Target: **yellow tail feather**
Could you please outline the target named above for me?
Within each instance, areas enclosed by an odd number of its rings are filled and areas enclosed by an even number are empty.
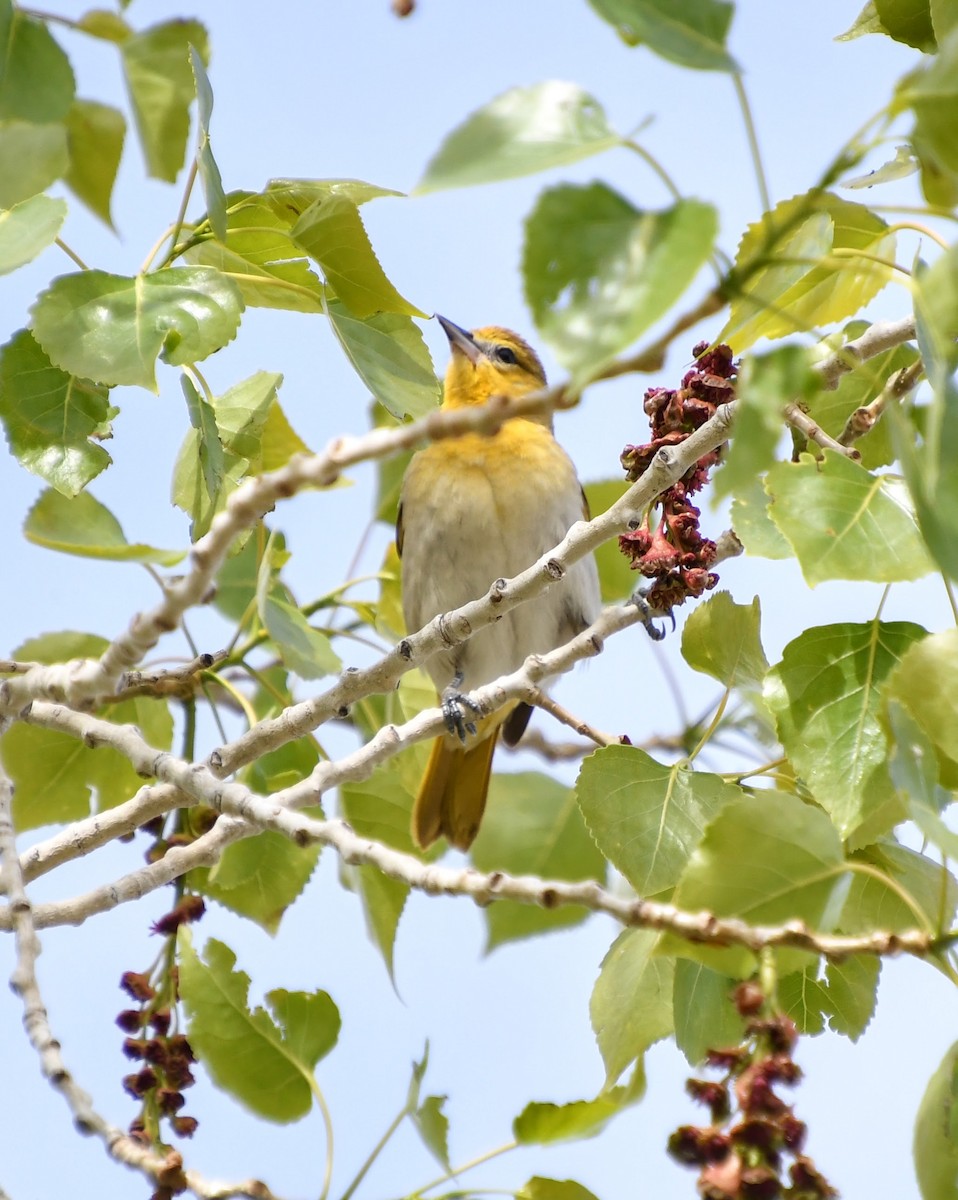
[[[493,756],[499,729],[498,724],[490,735],[476,744],[466,747],[455,745],[446,737],[436,738],[414,805],[412,819],[412,832],[417,845],[424,849],[443,835],[454,846],[462,850],[468,849],[477,834],[485,806]]]

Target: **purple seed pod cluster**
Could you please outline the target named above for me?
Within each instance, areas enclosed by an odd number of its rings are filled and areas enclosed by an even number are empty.
[[[715,543],[701,534],[699,527],[700,510],[688,500],[708,482],[710,468],[719,461],[720,449],[698,459],[680,480],[661,493],[639,527],[619,537],[620,550],[629,558],[632,568],[654,582],[644,597],[651,607],[661,612],[669,612],[690,597],[697,597],[715,586],[719,578],[710,568],[716,556]],[[655,387],[646,391],[643,406],[650,420],[652,439],[645,444],[625,446],[620,460],[630,482],[641,478],[659,449],[679,444],[714,415],[718,407],[735,399],[734,384],[738,368],[729,345],[702,343],[693,347],[694,365],[685,375],[678,389]],[[659,518],[653,530],[650,524],[654,509],[659,509]]]

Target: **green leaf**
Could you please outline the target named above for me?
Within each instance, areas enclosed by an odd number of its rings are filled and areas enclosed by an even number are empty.
[[[0,211],[0,274],[6,274],[33,260],[57,238],[67,212],[66,202],[38,194],[6,211]]]
[[[877,13],[874,0],[868,0],[851,27],[843,33],[836,36],[835,41],[850,41],[869,34],[879,34],[884,32]]]
[[[556,1104],[548,1102],[530,1102],[513,1121],[513,1133],[516,1141],[523,1145],[545,1145],[564,1140],[593,1137],[605,1127],[609,1121],[626,1107],[641,1099],[645,1091],[646,1081],[643,1064],[639,1061],[629,1083],[599,1093],[594,1099],[574,1101],[566,1104]]]
[[[605,880],[605,859],[590,837],[577,807],[573,790],[538,772],[493,775],[486,810],[471,856],[474,866],[483,872],[504,871],[513,875],[534,875],[544,878],[577,881],[588,879]],[[564,906],[550,910],[541,907],[501,901],[485,909],[487,933],[486,951],[506,942],[577,924],[588,917],[587,910]]]
[[[248,1002],[250,976],[235,970],[236,956],[229,947],[212,938],[207,942],[204,961],[195,953],[187,926],[179,931],[180,993],[189,1018],[188,1033],[190,1043],[216,1084],[257,1115],[279,1123],[290,1123],[308,1114],[312,1106],[311,1080],[317,1062],[333,1048],[339,1036],[340,1017],[336,1006],[325,991],[307,993],[276,989],[265,996],[273,1015],[260,1007],[250,1009]]]
[[[755,479],[766,472],[775,460],[776,449],[782,437],[784,426],[783,409],[791,401],[806,406],[819,389],[819,379],[811,369],[809,348],[797,345],[785,345],[763,355],[750,355],[745,359],[737,385],[738,400],[734,432],[721,468],[715,476],[713,487],[717,497],[748,491]]]
[[[888,796],[893,787],[888,772],[888,744],[880,718],[884,683],[912,645],[925,637],[925,629],[908,622],[881,622],[876,620],[865,624],[838,624],[809,628],[785,648],[781,662],[768,673],[764,693],[766,704],[775,718],[778,736],[790,760],[818,802],[830,814],[842,838],[850,835]]]
[[[928,269],[915,271],[915,310],[923,362],[932,390],[931,403],[920,411],[924,419],[922,441],[917,445],[913,424],[897,406],[891,405],[887,414],[894,447],[911,490],[924,540],[940,566],[953,578],[958,578],[958,481],[952,467],[958,450],[958,389],[954,377],[958,356],[955,338],[958,333],[958,250],[952,248]]]
[[[903,706],[937,753],[941,783],[948,788],[958,787],[958,631],[951,629],[927,637],[910,646],[887,684],[886,695]]]
[[[260,601],[260,616],[285,665],[304,679],[313,679],[337,672],[341,669],[341,661],[332,649],[327,636],[311,626],[298,608],[284,600],[276,589],[266,592]]]
[[[316,201],[335,196],[346,198],[356,205],[361,205],[373,199],[387,197],[403,197],[405,193],[358,180],[342,178],[322,179],[278,179],[269,180],[263,195],[273,211],[284,223],[287,228],[306,212]]]
[[[508,90],[477,111],[449,134],[431,161],[414,192],[419,193],[509,179],[571,163],[619,144],[621,139],[608,124],[603,110],[596,100],[573,83],[550,81]]]
[[[122,113],[111,106],[88,100],[76,99],[66,117],[69,157],[69,167],[63,180],[79,199],[112,229],[111,200],[125,139],[126,123]]]
[[[102,812],[133,796],[143,783],[127,759],[110,746],[89,747],[80,740],[60,732],[17,722],[0,739],[3,761],[15,787],[13,812],[15,826],[22,831],[50,824],[61,824],[86,817],[91,811],[91,794],[96,794],[96,810]],[[97,715],[116,724],[136,724],[150,745],[159,750],[168,750],[172,742],[173,724],[167,701],[141,697],[102,707]],[[31,639],[14,649],[11,655],[22,660],[58,664],[74,659],[99,658],[109,645],[105,638],[68,630]]]
[[[875,399],[894,376],[901,370],[912,365],[919,358],[916,349],[910,345],[902,345],[860,363],[855,369],[843,375],[836,388],[817,390],[803,400],[809,415],[831,436],[838,439],[852,413]],[[855,448],[862,452],[861,465],[870,470],[891,464],[897,456],[893,448],[889,420],[877,420],[869,432],[855,442]],[[868,329],[868,323],[856,321],[844,330],[845,343],[862,334]]]
[[[218,240],[205,237],[189,244],[183,256],[188,261],[213,267],[230,276],[247,305],[310,313],[323,313],[323,286],[311,269],[303,250],[289,237],[289,223],[277,215],[267,197],[244,192],[233,192],[226,197],[226,237]]]
[[[744,1036],[745,1023],[732,1002],[731,996],[736,981],[700,963],[679,957],[675,962],[672,1004],[676,1044],[691,1065],[695,1066],[703,1061],[708,1050],[739,1044]]]
[[[352,315],[361,319],[385,312],[409,316],[425,316],[422,312],[403,298],[385,275],[367,235],[357,204],[345,196],[331,195],[315,202],[294,225],[290,234],[292,240],[320,265],[328,282],[339,299]]]
[[[674,959],[654,955],[660,936],[655,930],[626,929],[616,938],[604,959],[590,999],[590,1018],[606,1071],[605,1087],[615,1084],[625,1069],[654,1043],[673,1031],[672,1000]]]
[[[593,753],[584,760],[576,783],[577,798],[585,820],[601,851],[628,880],[640,896],[649,897],[670,890],[683,873],[709,822],[726,805],[741,795],[740,789],[721,780],[718,776],[690,770],[684,764],[664,766],[636,747],[608,746]]]
[[[839,928],[845,933],[864,934],[877,929],[899,932],[919,928],[930,932],[948,927],[958,902],[958,883],[941,862],[886,840],[853,855],[852,862],[865,864],[868,873],[855,871],[841,915]]]
[[[215,501],[223,484],[225,468],[224,450],[212,405],[201,397],[188,376],[182,375],[181,384],[186,400],[191,424],[198,436],[199,459],[207,493],[210,499]]]
[[[593,1193],[582,1185],[572,1180],[556,1180],[549,1178],[536,1176],[529,1179],[516,1194],[516,1200],[597,1200]]]
[[[958,27],[958,10],[952,0],[930,0],[930,11],[936,40],[941,43],[952,30]]]
[[[937,47],[928,0],[873,0],[883,31],[895,40],[927,53],[933,53]]]
[[[619,550],[617,538],[603,543],[596,551],[594,555],[598,569],[601,597],[605,604],[623,600],[630,596],[636,587],[636,575],[632,570],[627,559]],[[631,484],[621,478],[584,484],[584,490],[589,512],[594,517],[606,511],[621,497]]]
[[[912,148],[906,145],[901,145],[896,148],[895,157],[867,173],[844,180],[841,186],[845,189],[854,190],[868,188],[881,184],[896,181],[914,174],[919,170],[920,164]]]
[[[677,907],[693,912],[706,910],[718,916],[738,916],[753,924],[775,924],[795,919],[802,920],[815,929],[833,929],[848,888],[840,839],[827,814],[792,795],[769,790],[750,795],[744,794],[727,802],[709,826],[693,854],[672,898]],[[752,957],[744,950],[729,949],[724,952],[729,966],[737,965],[741,973],[749,971]],[[695,948],[689,945],[687,957],[696,957]]]
[[[45,23],[30,16],[7,2],[0,6],[0,120],[12,119],[33,122],[39,125],[59,122],[65,117],[74,97],[75,81],[68,57],[51,34]]]
[[[600,182],[587,185],[561,184],[544,192],[526,222],[523,268],[525,294],[539,330],[551,342],[560,361],[581,381],[598,371],[663,315],[684,292],[710,255],[716,232],[716,214],[712,206],[686,199],[661,212],[637,210],[626,198]]]
[[[747,554],[777,560],[792,559],[792,548],[771,519],[769,512],[769,498],[764,489],[762,479],[756,477],[750,484],[739,490],[733,501],[731,509],[732,527],[744,546]]]
[[[66,496],[75,496],[113,460],[98,441],[111,435],[110,421],[117,411],[109,405],[107,389],[83,379],[78,379],[54,367],[28,330],[21,330],[0,352],[0,415],[11,451],[25,468],[42,478]]]
[[[449,1169],[448,1136],[449,1121],[442,1109],[446,1101],[447,1096],[429,1096],[423,1102],[411,1115],[413,1123],[426,1146],[444,1168]]]
[[[208,37],[204,26],[193,20],[171,20],[134,34],[120,44],[121,59],[134,113],[137,131],[150,176],[173,183],[184,161],[189,129],[189,110],[195,94],[194,79],[190,64],[190,48],[195,47],[205,64],[209,61]]]
[[[434,372],[431,357],[419,329],[409,317],[393,313],[385,313],[359,320],[340,303],[332,301],[325,307],[332,329],[361,380],[379,402],[397,419],[422,417],[436,407],[440,397],[440,386]]]
[[[9,209],[21,202],[43,191],[67,172],[69,165],[67,127],[61,123],[35,124],[18,120],[0,121],[0,208]]]
[[[78,19],[76,25],[77,29],[91,36],[118,44],[126,40],[133,32],[131,28],[123,18],[118,14],[109,10],[99,9],[91,9]]]
[[[24,534],[29,541],[47,548],[79,556],[118,562],[146,562],[170,567],[180,562],[186,556],[184,551],[158,549],[144,544],[128,542],[119,523],[110,511],[87,491],[70,498],[53,489],[46,489],[31,508],[24,525]]]
[[[811,586],[830,579],[867,580],[886,583],[918,579],[932,569],[902,479],[888,475],[876,476],[841,454],[827,450],[820,462],[805,454],[797,464],[779,463],[768,472],[765,487],[771,499],[770,516],[792,546],[806,580]]]
[[[726,591],[714,594],[697,606],[689,616],[682,634],[682,655],[693,669],[711,676],[729,688],[761,684],[769,667],[760,641],[761,611],[759,598],[755,597],[750,605],[737,605]]]
[[[735,62],[727,52],[725,44],[734,6],[722,0],[685,0],[678,6],[671,0],[589,0],[591,7],[602,17],[615,27],[621,38],[629,45],[644,44],[663,58],[686,68],[733,72],[738,69]]]
[[[227,237],[226,198],[219,169],[213,156],[210,141],[210,123],[213,107],[213,93],[203,60],[195,46],[189,45],[189,55],[198,105],[198,140],[197,163],[207,207],[207,217],[214,234],[222,243]]]
[[[762,337],[773,339],[836,322],[856,313],[884,287],[893,276],[892,268],[873,259],[894,260],[896,239],[884,221],[864,207],[826,192],[815,191],[782,202],[745,231],[736,255],[729,320],[716,340],[730,342],[738,354]]]
[[[956,1193],[955,1181],[958,1176],[958,1041],[949,1048],[929,1082],[919,1107],[915,1126],[913,1148],[915,1168],[922,1200],[954,1200]]]
[[[877,991],[882,962],[879,957],[859,955],[843,960],[828,963],[825,973],[826,985],[825,993],[830,1028],[856,1042],[865,1031],[874,1013],[877,1001]]]
[[[156,392],[155,363],[158,356],[174,366],[202,360],[234,339],[244,304],[236,285],[220,272],[208,267],[168,268],[146,276],[124,277],[93,270],[59,277],[39,296],[32,309],[34,335],[54,363],[69,372],[109,384],[138,384]]]

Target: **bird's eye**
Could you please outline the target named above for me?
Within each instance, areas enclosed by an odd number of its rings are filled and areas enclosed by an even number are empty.
[[[514,350],[508,346],[500,346],[496,348],[495,355],[499,362],[506,364],[517,364],[518,360]]]

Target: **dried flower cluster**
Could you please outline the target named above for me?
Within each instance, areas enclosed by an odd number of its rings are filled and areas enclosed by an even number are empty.
[[[707,1052],[706,1063],[723,1074],[718,1080],[690,1079],[686,1087],[693,1099],[709,1108],[711,1123],[706,1126],[682,1126],[671,1135],[667,1150],[677,1161],[699,1168],[698,1191],[703,1200],[822,1200],[838,1195],[803,1151],[807,1129],[776,1091],[780,1085],[794,1085],[802,1075],[792,1056],[798,1036],[793,1022],[785,1016],[761,1016],[766,998],[757,983],[744,983],[735,990],[735,1003],[746,1022],[746,1038],[740,1046]]]
[[[181,925],[199,920],[206,908],[201,897],[184,893],[173,908],[152,925],[151,931],[167,941],[150,971],[126,971],[119,982],[122,989],[138,1006],[121,1010],[115,1021],[127,1035],[123,1044],[124,1055],[140,1064],[139,1069],[123,1077],[123,1089],[140,1104],[140,1112],[129,1125],[130,1136],[143,1144],[166,1148],[160,1126],[165,1119],[172,1134],[191,1138],[198,1125],[197,1119],[181,1112],[185,1103],[184,1090],[195,1082],[191,1067],[195,1060],[187,1037],[177,1029],[178,976],[174,958],[176,933]],[[158,1184],[151,1200],[169,1200],[187,1188],[179,1157],[174,1151],[172,1168]],[[147,854],[149,861],[163,852],[162,817],[146,828],[156,839]]]
[[[698,597],[716,585],[719,577],[709,569],[715,560],[716,544],[699,532],[700,510],[688,500],[707,483],[710,468],[718,462],[720,449],[700,458],[681,479],[661,494],[639,527],[619,537],[620,550],[631,560],[631,567],[654,581],[645,598],[657,610],[669,612],[688,597]],[[660,448],[677,445],[713,416],[718,406],[735,399],[734,382],[738,370],[730,348],[724,344],[699,343],[694,349],[695,364],[686,374],[679,389],[649,388],[644,396],[644,409],[650,419],[652,438],[646,444],[625,446],[620,459],[630,482],[641,477]],[[652,510],[658,506],[661,517],[653,530],[650,525]]]

